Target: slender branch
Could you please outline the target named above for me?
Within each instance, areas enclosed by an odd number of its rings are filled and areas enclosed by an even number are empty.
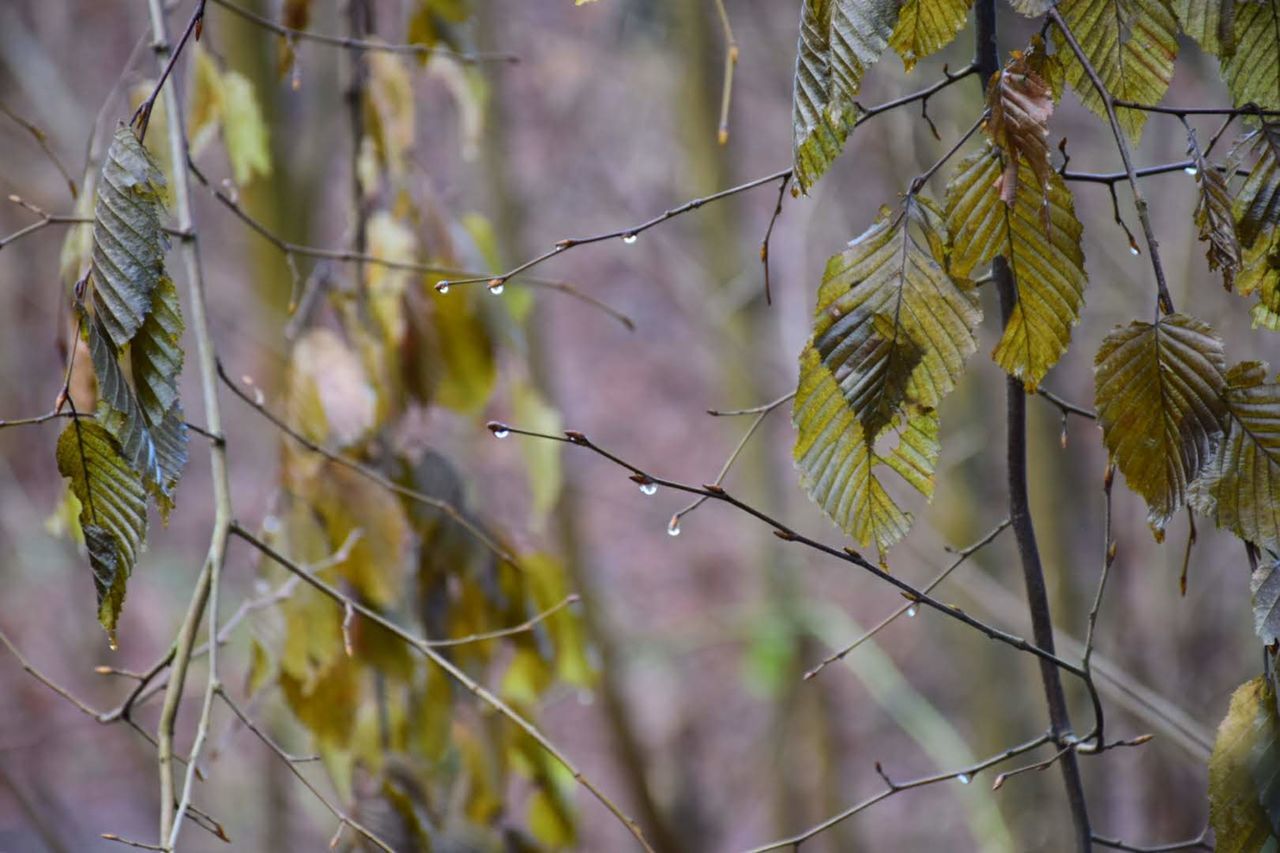
[[[690,200],[634,226],[609,231],[585,237],[561,239],[549,250],[496,276],[477,276],[442,282],[437,285],[437,289],[447,289],[451,286],[483,283],[492,288],[502,287],[513,278],[569,250],[580,246],[618,239],[631,244],[640,234],[669,220],[704,206],[774,182],[780,182],[792,175],[792,169],[787,168],[707,196]],[[915,102],[925,101],[933,95],[975,72],[975,67],[971,65],[954,74],[944,69],[944,77],[926,88],[869,108],[861,108],[856,124],[860,124],[876,116]]]
[[[714,485],[720,486],[731,469],[754,434],[772,411],[794,398],[795,392],[793,391],[758,409],[756,416],[722,466],[719,473],[714,481]],[[707,496],[700,496],[672,516],[670,525],[677,528],[682,518],[696,509],[707,500]]]
[[[41,128],[16,113],[0,100],[0,112],[29,133],[49,161],[53,164],[64,180],[73,201],[78,199],[79,191],[76,183],[72,176],[50,144],[47,136]]]
[[[843,659],[853,651],[873,637],[903,614],[914,615],[917,606],[914,600],[910,600],[851,643],[830,655],[804,674],[804,680],[812,679],[828,666]],[[957,558],[922,589],[928,594],[970,557],[997,538],[1010,524],[1009,519],[1005,519],[977,541],[957,552]]]
[[[272,752],[282,761],[285,766],[316,798],[339,822],[339,827],[348,826],[386,853],[394,853],[393,848],[372,831],[351,817],[332,802],[297,768],[296,761],[250,718],[238,704],[232,700],[223,687],[218,686],[217,695],[239,720],[248,729]]]
[[[629,817],[556,746],[541,730],[497,696],[468,675],[427,641],[411,634],[387,618],[345,595],[336,588],[311,574],[238,524],[232,524],[231,532],[330,598],[341,607],[348,607],[392,634],[427,658],[484,703],[534,739],[549,755],[566,769],[578,783],[617,818],[646,851],[653,853],[638,824]]]
[[[175,725],[191,654],[207,606],[210,613],[211,634],[217,629],[218,589],[232,512],[225,445],[214,441],[209,447],[214,514],[208,551],[174,647],[173,668],[157,728],[160,793],[160,843],[171,849],[176,843],[189,804],[199,753],[208,725],[213,693],[217,686],[216,642],[210,652],[208,679],[198,728],[180,801],[175,807],[173,768],[173,741]],[[197,341],[197,356],[207,429],[214,435],[223,435],[217,389],[216,356],[208,321],[203,273],[193,226],[191,195],[186,170],[178,168],[173,171],[174,210],[180,231],[186,236],[180,246],[190,295],[191,325]],[[169,52],[163,0],[147,0],[156,59],[165,63],[164,78],[204,11],[205,0],[200,0],[177,51]],[[171,163],[180,164],[189,160],[181,109],[175,87],[156,86],[164,98]],[[149,117],[149,110],[141,119],[143,129]]]
[[[714,0],[726,43],[724,77],[717,137],[719,145],[727,144],[729,137],[728,123],[735,69],[739,58],[739,47],[733,32],[730,20],[723,0]]]
[[[1206,840],[1208,833],[1208,827],[1194,838],[1182,841],[1150,846],[1131,845],[1117,838],[1108,838],[1095,834],[1092,838],[1093,842],[1103,847],[1135,853],[1171,853],[1177,851],[1195,849],[1212,850],[1213,848]]]
[[[1059,29],[1089,78],[1105,108],[1116,144],[1121,156],[1147,246],[1157,286],[1157,310],[1167,314],[1175,310],[1168,288],[1156,238],[1150,221],[1147,202],[1140,189],[1129,146],[1116,114],[1116,100],[1103,82],[1071,30],[1057,9],[1051,5],[1047,15]]]
[[[163,39],[159,38],[158,33],[153,26],[153,35],[157,35],[155,46],[158,56],[161,48],[167,53],[167,60],[164,64],[158,79],[147,98],[141,102],[130,120],[130,124],[136,128],[139,140],[145,140],[153,107],[181,54],[193,33],[199,38],[199,32],[201,28],[207,0],[197,0],[196,5],[180,38],[176,47],[170,50],[166,44],[163,48],[159,46]]]
[[[379,41],[328,35],[287,27],[226,0],[211,0],[214,4],[255,25],[291,41],[307,41],[355,51],[370,51],[421,56],[442,55],[464,64],[494,63],[519,63],[519,57],[508,53],[459,52],[446,47],[417,44],[390,44]]]
[[[772,298],[769,249],[772,236],[775,226],[782,212],[783,203],[788,186],[793,175],[789,172],[780,179],[776,205],[768,224],[760,249],[760,257],[764,272],[764,289],[767,306],[772,304]]]
[[[1096,412],[1073,403],[1039,386],[1035,391],[1039,396],[1052,404],[1060,410],[1064,419],[1071,414],[1090,420],[1097,420]]]
[[[1102,567],[1093,603],[1088,615],[1086,636],[1082,663],[1085,670],[1091,672],[1091,659],[1093,651],[1096,625],[1111,567],[1114,562],[1117,551],[1117,544],[1112,535],[1112,490],[1115,470],[1114,463],[1108,462],[1103,478],[1104,508],[1104,520],[1103,529],[1104,535]],[[1102,734],[1099,730],[1099,742]]]
[[[249,395],[228,376],[223,365],[219,361],[216,366],[217,373],[223,383],[233,394],[258,412],[279,430],[310,451],[319,455],[332,462],[356,473],[381,487],[414,501],[434,508],[442,512],[464,529],[498,558],[514,565],[518,565],[515,556],[449,502],[398,484],[375,470],[357,461],[333,452],[312,441],[291,427],[277,415],[267,408],[264,402]]]
[[[134,840],[110,833],[102,833],[99,837],[105,840],[131,847],[138,849],[160,851],[164,851],[168,849],[163,846]]]
[[[1113,98],[1112,103],[1119,108],[1168,115],[1184,119],[1188,116],[1197,115],[1211,116],[1216,115],[1233,117],[1253,115],[1271,117],[1280,116],[1280,110],[1264,109],[1255,104],[1249,104],[1239,107],[1173,107],[1142,104],[1128,100]]]
[[[902,783],[892,781],[877,763],[877,771],[886,786],[883,790],[840,813],[795,835],[753,848],[748,853],[764,853],[785,848],[796,848],[851,817],[900,792],[952,780],[959,780],[966,784],[982,771],[1022,754],[1032,751],[1047,743],[1053,742],[1050,734],[1045,734],[961,769],[921,777]]]
[[[757,508],[735,497],[719,486],[708,484],[700,487],[654,475],[600,447],[579,431],[567,431],[563,437],[523,429],[492,421],[488,428],[498,435],[507,433],[566,443],[586,449],[625,469],[645,481],[677,491],[706,497],[729,505],[771,527],[775,536],[784,541],[796,543],[859,567],[895,587],[917,602],[977,630],[989,638],[1018,650],[1032,655],[1053,666],[1083,679],[1086,675],[1083,669],[1028,641],[977,619],[958,607],[940,602],[923,591],[871,562],[852,549],[837,549],[802,534]]]
[[[1006,448],[1010,519],[1017,543],[1027,596],[1027,603],[1036,645],[1049,654],[1054,654],[1054,629],[1043,569],[1031,514],[1027,488],[1026,393],[1021,380],[1006,375]],[[1059,761],[1075,831],[1077,848],[1085,853],[1091,849],[1089,815],[1075,750],[1067,750]],[[1040,674],[1049,714],[1052,739],[1061,747],[1074,741],[1069,711],[1059,670],[1041,659]],[[990,80],[999,70],[995,0],[978,0],[976,7],[976,64],[981,67],[980,81]],[[1017,301],[1017,293],[1006,257],[996,256],[991,267],[1000,305],[1002,326],[1008,326]],[[1102,709],[1091,677],[1086,670],[1083,678],[1093,700],[1097,731],[1102,728]],[[1108,111],[1127,165],[1130,161],[1109,100]],[[1164,278],[1157,259],[1153,257],[1162,288]],[[1134,180],[1134,197],[1141,198]],[[1060,21],[1055,9],[1050,8],[1050,14]],[[1145,222],[1145,205],[1139,210]]]

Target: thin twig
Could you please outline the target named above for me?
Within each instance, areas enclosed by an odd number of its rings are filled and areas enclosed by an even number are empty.
[[[46,157],[56,168],[64,180],[73,202],[78,199],[79,191],[75,181],[50,144],[47,135],[38,126],[22,117],[7,106],[4,102],[0,100],[0,112],[27,131],[31,135]]]
[[[1102,568],[1093,602],[1089,612],[1082,664],[1086,671],[1091,671],[1091,657],[1093,652],[1096,625],[1111,567],[1117,554],[1117,544],[1112,535],[1112,493],[1115,468],[1114,463],[1108,461],[1103,477],[1104,517],[1103,529],[1104,535]],[[1101,739],[1101,731],[1099,731],[1099,742]]]
[[[824,668],[844,658],[905,613],[913,615],[917,606],[914,600],[909,600],[875,626],[848,645],[830,655],[804,674],[804,680],[809,680],[818,675]],[[956,569],[975,553],[993,541],[1011,524],[1007,517],[981,538],[956,553],[958,557],[923,588],[924,592],[929,593],[943,581]]]
[[[739,57],[739,47],[733,32],[730,20],[723,0],[714,0],[726,43],[725,52],[724,75],[717,139],[720,145],[726,145],[729,138],[728,121],[731,102],[734,74]]]
[[[747,430],[743,434],[734,449],[723,464],[718,475],[714,481],[714,485],[720,486],[751,438],[771,412],[783,404],[794,398],[795,392],[793,391],[760,408]],[[707,500],[706,496],[700,496],[672,516],[671,525],[678,527],[681,519],[699,507]]]
[[[418,44],[389,44],[384,42],[329,35],[287,27],[225,0],[211,0],[214,4],[255,25],[291,41],[308,41],[355,51],[369,51],[424,56],[437,55],[446,56],[458,62],[466,64],[495,63],[519,63],[519,57],[509,53],[478,53],[458,52],[447,47]]]
[[[628,816],[593,782],[537,727],[505,702],[463,671],[428,642],[409,633],[387,618],[345,595],[338,589],[311,574],[238,524],[233,524],[231,532],[343,607],[349,606],[363,617],[373,622],[419,652],[483,702],[534,739],[547,753],[567,770],[575,780],[618,819],[645,850],[653,853],[638,824]]]
[[[1119,839],[1104,837],[1096,834],[1092,835],[1092,841],[1102,847],[1134,853],[1170,853],[1177,851],[1195,849],[1212,850],[1213,848],[1206,840],[1209,830],[1207,826],[1199,835],[1191,839],[1163,844],[1147,846],[1129,844]]]
[[[900,792],[952,780],[960,780],[967,783],[984,770],[1017,756],[1034,750],[1053,740],[1048,733],[963,768],[914,779],[904,782],[893,782],[878,764],[876,770],[886,785],[885,789],[847,809],[795,835],[750,849],[749,853],[764,853],[785,848],[796,848],[820,834],[881,801]]]
[[[167,54],[167,59],[155,84],[147,98],[139,104],[129,123],[136,128],[139,141],[145,140],[153,107],[183,50],[194,33],[198,39],[205,11],[207,0],[198,0],[191,16],[175,48],[170,50],[166,41],[158,36],[160,31],[153,28],[153,35],[157,36],[153,46],[159,56],[162,51]]]
[[[1122,160],[1146,243],[1157,286],[1157,310],[1166,314],[1173,313],[1174,307],[1168,288],[1156,238],[1149,216],[1147,203],[1141,191],[1128,144],[1116,114],[1116,100],[1106,86],[1057,8],[1050,6],[1048,16],[1059,29],[1092,83],[1105,108],[1115,141]]]
[[[772,304],[770,264],[770,243],[774,228],[782,212],[783,203],[787,188],[792,178],[792,173],[788,172],[780,179],[777,201],[760,247],[760,257],[764,272],[764,289],[767,306]]]

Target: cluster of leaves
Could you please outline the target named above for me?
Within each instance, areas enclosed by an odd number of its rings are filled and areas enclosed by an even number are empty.
[[[292,347],[284,380],[284,420],[324,454],[282,436],[280,489],[265,531],[272,543],[359,602],[423,637],[464,638],[511,628],[563,602],[569,592],[565,570],[555,558],[538,550],[518,554],[506,535],[470,508],[461,467],[438,446],[423,446],[422,416],[476,418],[501,393],[524,422],[555,431],[560,423],[527,377],[498,385],[497,359],[502,339],[517,339],[531,303],[519,291],[497,301],[475,287],[436,292],[439,276],[368,262],[354,281],[333,281],[326,303]],[[397,849],[436,849],[451,842],[474,849],[571,845],[576,835],[571,796],[574,780],[524,731],[474,709],[469,697],[441,671],[384,629],[306,586],[296,586],[284,602],[255,620],[250,688],[278,687],[297,720],[309,731],[340,794],[356,804],[356,814]],[[371,51],[361,107],[365,132],[357,157],[368,254],[395,263],[438,268],[494,268],[497,262],[487,222],[475,215],[455,219],[423,192],[411,163],[418,129],[412,57]],[[528,718],[542,695],[556,683],[586,688],[593,678],[579,616],[562,608],[532,629],[503,638],[442,647],[439,651],[480,681],[500,672],[499,695]],[[556,446],[534,447],[528,459],[533,521],[546,515],[558,498],[559,460]],[[418,2],[408,18],[411,38],[427,44],[454,37],[448,27],[465,17],[463,4]],[[477,81],[445,57],[434,57],[428,69],[452,91],[463,113],[476,112]],[[517,829],[507,805],[514,779],[526,793],[524,829]],[[288,575],[267,560],[261,570],[275,587],[288,582]]]
[[[1255,327],[1280,331],[1280,124],[1263,111],[1280,109],[1280,5],[1270,0],[1064,0],[1055,5],[1071,36],[1051,25],[1054,51],[1038,39],[989,80],[984,145],[955,165],[942,206],[922,196],[922,180],[827,265],[818,294],[812,336],[802,353],[793,416],[798,434],[794,453],[805,489],[843,531],[883,552],[904,536],[912,521],[880,479],[886,469],[927,499],[940,446],[937,406],[962,374],[981,315],[973,288],[989,267],[1012,287],[1013,299],[992,359],[1033,391],[1068,348],[1083,305],[1087,276],[1071,191],[1050,162],[1049,121],[1066,85],[1098,116],[1108,116],[1091,71],[1117,102],[1120,132],[1136,143],[1149,113],[1136,107],[1158,105],[1172,78],[1180,30],[1219,58],[1228,89],[1250,128],[1225,165],[1212,162],[1190,132],[1189,153],[1199,191],[1195,219],[1211,268],[1221,272],[1226,289],[1260,299],[1251,311]],[[1095,355],[1096,403],[1106,449],[1128,483],[1147,502],[1152,530],[1159,541],[1172,515],[1189,505],[1273,560],[1257,570],[1253,584],[1259,636],[1273,651],[1277,644],[1280,550],[1280,384],[1259,361],[1228,366],[1223,341],[1207,323],[1184,314],[1170,313],[1112,329]],[[962,0],[808,0],[803,5],[794,89],[794,175],[806,192],[833,163],[860,117],[855,97],[868,68],[892,45],[907,66],[945,46],[966,23],[969,4]],[[1280,839],[1275,688],[1261,678],[1237,691],[1211,764],[1215,827],[1222,849],[1259,849],[1262,841]],[[1014,0],[1015,9],[1032,17],[1047,14],[1050,3]],[[1071,35],[1091,68],[1077,58]]]
[[[167,238],[162,226],[164,176],[130,127],[117,129],[98,177],[87,275],[77,289],[77,329],[94,369],[97,402],[92,419],[76,417],[64,429],[57,443],[58,471],[69,480],[69,499],[79,504],[77,518],[88,553],[97,595],[99,620],[112,638],[123,604],[127,581],[146,539],[148,498],[154,500],[166,521],[187,459],[187,431],[177,388],[183,362],[183,322],[176,288],[164,269]],[[89,399],[72,400],[70,404],[88,407]]]

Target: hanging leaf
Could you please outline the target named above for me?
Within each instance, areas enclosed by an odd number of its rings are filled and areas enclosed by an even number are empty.
[[[225,107],[222,78],[213,58],[200,42],[196,42],[192,49],[190,65],[191,69],[187,110],[187,131],[191,156],[196,158],[217,134],[220,127]]]
[[[1240,147],[1250,146],[1256,159],[1245,183],[1241,188],[1235,206],[1240,243],[1250,248],[1263,232],[1280,223],[1280,122],[1263,121],[1260,127],[1241,142]]]
[[[885,465],[925,498],[932,496],[934,470],[940,447],[938,440],[938,419],[935,409],[895,420],[888,428],[898,440],[886,457],[875,450],[888,442],[869,440],[831,372],[823,364],[817,351],[810,345],[801,353],[800,378],[792,415],[798,438],[793,452],[805,490],[839,528],[866,546],[873,543],[882,553],[905,536],[914,518],[900,508],[888,492],[875,470]]]
[[[100,321],[108,341],[118,352],[134,337],[152,307],[152,294],[164,275],[164,255],[167,243],[161,224],[163,175],[129,127],[121,127],[116,132],[105,158],[98,186],[94,217],[92,266],[94,316]]]
[[[911,197],[900,215],[882,214],[874,225],[851,243],[849,249],[829,260],[816,302],[812,346],[871,441],[909,404],[918,408],[934,408],[953,387],[975,347],[974,330],[982,317],[974,297],[959,289],[934,258],[944,252],[945,235],[940,232],[943,225],[928,203]]]
[[[1001,200],[1003,179],[1007,169],[998,150],[990,146],[961,162],[947,189],[947,224],[952,236],[951,272],[958,278],[968,278],[999,255],[1007,260],[1017,297],[1012,314],[992,357],[1009,374],[1022,380],[1028,388],[1035,388],[1068,348],[1072,328],[1079,320],[1087,278],[1081,246],[1082,226],[1076,217],[1071,193],[1056,172],[1050,172],[1046,195],[1038,188],[1036,175],[1023,160],[1019,165],[1018,190],[1012,207]]]
[[[952,42],[967,21],[972,0],[903,0],[897,24],[889,39],[889,43],[902,58],[906,70],[910,72],[918,61],[942,49]]]
[[[1158,541],[1169,518],[1186,502],[1188,485],[1196,479],[1209,461],[1222,431],[1225,357],[1221,340],[1206,323],[1175,313],[1152,323],[1138,321],[1114,329],[1105,339],[1095,358],[1095,397],[1105,445],[1129,484],[1148,503],[1148,520]]]
[[[1280,551],[1280,384],[1266,381],[1267,366],[1260,362],[1243,362],[1226,373],[1225,406],[1225,435],[1205,476],[1205,485],[1210,501],[1201,504],[1200,509],[1210,511],[1219,526],[1256,545]]]
[[[994,144],[1003,152],[1006,165],[1001,187],[1001,197],[1008,204],[1013,205],[1017,193],[1019,164],[1024,163],[1028,166],[1042,195],[1047,196],[1051,172],[1048,124],[1054,109],[1053,95],[1048,85],[1032,69],[1024,57],[1019,54],[995,76],[988,88],[987,101],[990,114],[985,129]]]
[[[249,184],[255,176],[266,177],[271,174],[272,167],[267,127],[260,109],[253,84],[247,77],[234,70],[227,70],[222,76],[224,105],[222,121],[224,142],[236,184],[243,187]]]
[[[1273,646],[1280,642],[1280,558],[1269,561],[1263,561],[1251,575],[1251,590],[1255,632],[1264,645]]]
[[[129,349],[132,376],[138,390],[137,395],[142,415],[149,427],[158,427],[178,402],[178,385],[184,361],[181,339],[185,327],[181,313],[177,290],[172,280],[166,277],[159,282],[153,293],[151,309]]]
[[[1220,724],[1209,766],[1210,825],[1214,831],[1217,849],[1221,853],[1250,853],[1275,849],[1280,842],[1280,748],[1280,721],[1277,717],[1275,693],[1266,679],[1260,676],[1242,685],[1233,693],[1227,715]]]
[[[444,295],[434,289],[439,276],[422,278],[421,285],[408,289],[409,328],[402,363],[406,385],[421,401],[429,400],[464,414],[478,414],[487,403],[496,378],[496,357],[493,337],[484,316],[484,306],[495,301],[478,287],[457,288]]]
[[[1199,192],[1197,204],[1194,215],[1201,241],[1207,243],[1206,255],[1210,270],[1221,270],[1224,286],[1229,291],[1233,288],[1235,277],[1242,264],[1241,248],[1237,236],[1231,196],[1226,179],[1221,171],[1205,159],[1194,135],[1191,131],[1188,138],[1188,152],[1195,165],[1195,178]]]
[[[368,56],[370,77],[368,91],[368,128],[374,140],[379,158],[387,172],[394,178],[401,178],[408,168],[408,157],[414,142],[416,130],[415,98],[409,64],[405,58],[392,53],[376,52]]]
[[[856,97],[866,70],[879,59],[895,30],[899,11],[899,0],[803,0],[793,93],[794,175],[799,189],[806,193],[839,155],[857,119]]]
[[[1233,7],[1234,21],[1233,33],[1234,53],[1222,63],[1222,72],[1235,104],[1241,106],[1252,103],[1266,109],[1280,109],[1280,38],[1276,37],[1280,29],[1280,2],[1276,0],[1238,0]]]
[[[85,536],[98,602],[98,619],[113,639],[125,596],[126,582],[142,549],[147,529],[146,492],[141,479],[124,456],[116,440],[94,420],[80,419],[68,425],[59,436],[56,454],[59,473],[70,480],[70,489],[81,504],[79,520]]]
[[[1260,326],[1273,331],[1280,331],[1280,227],[1273,226],[1260,235],[1252,246],[1244,251],[1241,270],[1236,280],[1236,286],[1240,296],[1248,296],[1257,293],[1261,300],[1253,307],[1251,314],[1255,328]]]
[[[1168,0],[1061,0],[1058,9],[1107,91],[1115,98],[1152,106],[1162,99],[1172,78],[1177,50],[1177,24]],[[1106,121],[1106,107],[1086,71],[1060,33],[1056,36],[1058,54],[1063,56],[1067,71],[1067,80],[1086,106]],[[1147,116],[1146,111],[1117,108],[1117,117],[1123,130],[1134,144],[1140,138]]]
[[[1172,0],[1172,6],[1182,31],[1197,41],[1206,52],[1226,58],[1231,56],[1234,51],[1234,36],[1233,29],[1236,0]]]

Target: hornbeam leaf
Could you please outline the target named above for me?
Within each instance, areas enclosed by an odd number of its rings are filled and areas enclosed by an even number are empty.
[[[1199,195],[1194,215],[1199,231],[1200,240],[1207,243],[1206,257],[1211,270],[1221,270],[1225,287],[1229,292],[1233,287],[1236,274],[1242,265],[1241,248],[1237,236],[1232,201],[1228,185],[1223,173],[1205,159],[1192,131],[1188,138],[1188,152],[1195,164],[1195,172]]]
[[[914,518],[897,505],[875,471],[883,465],[898,473],[912,488],[929,498],[932,493],[932,475],[939,451],[937,410],[929,409],[894,422],[889,429],[897,434],[898,444],[887,459],[876,452],[831,372],[824,366],[816,348],[806,345],[800,360],[800,379],[793,407],[793,421],[798,433],[793,455],[801,474],[802,484],[810,496],[841,529],[865,545],[874,543],[882,553],[905,536]]]
[[[267,128],[260,109],[252,82],[241,73],[229,69],[222,76],[224,107],[222,115],[222,125],[224,142],[236,185],[245,186],[257,175],[265,177],[270,175],[272,167]]]
[[[1209,766],[1210,824],[1215,833],[1216,849],[1222,853],[1248,853],[1275,849],[1280,842],[1280,720],[1277,716],[1275,692],[1265,677],[1260,676],[1243,684],[1233,693],[1227,715],[1220,724]]]
[[[1276,37],[1280,29],[1280,0],[1238,0],[1234,7],[1234,53],[1224,61],[1222,71],[1235,104],[1241,106],[1252,103],[1267,109],[1280,109],[1280,38]]]
[[[812,346],[871,441],[908,405],[933,409],[954,386],[976,345],[974,330],[982,316],[974,297],[958,288],[934,258],[942,253],[941,223],[926,202],[912,198],[898,217],[883,216],[842,254],[830,258],[818,296]]]
[[[1183,32],[1195,39],[1206,52],[1226,58],[1231,56],[1234,51],[1234,34],[1235,0],[1172,0],[1172,6]]]
[[[116,132],[105,158],[97,190],[94,218],[92,262],[93,308],[111,345],[118,351],[134,337],[152,307],[152,293],[163,277],[166,241],[160,220],[164,182],[163,174],[129,127],[121,127]]]
[[[847,137],[857,120],[857,109],[854,102],[866,69],[880,58],[898,21],[899,0],[804,0],[801,17],[793,95],[794,170],[797,186],[806,193],[840,154]]]
[[[110,342],[108,333],[100,317],[95,317],[89,322],[88,339],[90,354],[99,388],[99,405],[96,413],[98,421],[117,440],[124,456],[138,473],[148,482],[161,482],[155,446],[137,398],[118,360],[118,353]]]
[[[1105,339],[1095,358],[1095,397],[1105,445],[1129,484],[1148,503],[1148,520],[1158,541],[1169,518],[1186,502],[1188,487],[1209,463],[1222,430],[1225,357],[1221,340],[1206,323],[1175,313],[1152,323],[1138,321],[1114,329]]]
[[[1107,91],[1115,98],[1152,106],[1162,99],[1171,81],[1177,52],[1177,24],[1168,0],[1061,0],[1058,9]],[[1105,105],[1084,67],[1059,32],[1056,36],[1059,54],[1064,57],[1067,79],[1084,104],[1105,120],[1107,115]],[[1121,127],[1135,144],[1140,137],[1147,117],[1146,111],[1118,108],[1116,114]]]
[[[97,593],[99,621],[112,637],[123,605],[126,582],[142,548],[147,529],[146,492],[141,478],[122,454],[119,444],[100,424],[88,419],[76,419],[64,429],[58,440],[56,455],[59,473],[70,480],[70,490],[81,502],[80,521],[84,531]]]
[[[1280,384],[1266,382],[1267,365],[1260,362],[1246,362],[1235,366],[1226,374],[1225,407],[1225,435],[1204,477],[1209,500],[1200,504],[1200,509],[1209,510],[1218,525],[1259,546],[1275,550],[1280,549]]]
[[[1254,327],[1261,326],[1272,331],[1280,331],[1280,227],[1273,226],[1262,233],[1251,247],[1244,250],[1241,270],[1236,279],[1237,290],[1242,297],[1258,293],[1261,301],[1251,310]]]
[[[897,23],[888,42],[902,58],[906,70],[910,72],[918,61],[946,47],[966,24],[972,0],[904,0]]]
[[[149,427],[154,428],[160,425],[178,401],[178,386],[184,358],[181,342],[184,326],[177,291],[171,279],[166,277],[159,282],[153,294],[151,309],[129,349],[132,377],[137,389],[137,395],[142,415]]]
[[[1002,185],[1007,168],[1000,152],[990,145],[962,162],[948,186],[946,216],[952,238],[951,271],[957,278],[968,278],[981,266],[1002,255],[1008,262],[1017,296],[1011,317],[992,356],[1002,368],[1031,388],[1036,387],[1069,346],[1072,328],[1079,320],[1087,278],[1081,244],[1082,227],[1076,217],[1071,193],[1057,173],[1050,171],[1045,192],[1038,189],[1036,176],[1025,160],[1020,162],[1018,188],[1012,207],[1001,201]]]
[[[1240,242],[1244,245],[1251,248],[1262,232],[1280,223],[1280,122],[1270,122],[1264,121],[1259,129],[1250,134],[1240,145],[1251,145],[1256,160],[1245,183],[1241,188],[1236,203],[1236,212]]]

